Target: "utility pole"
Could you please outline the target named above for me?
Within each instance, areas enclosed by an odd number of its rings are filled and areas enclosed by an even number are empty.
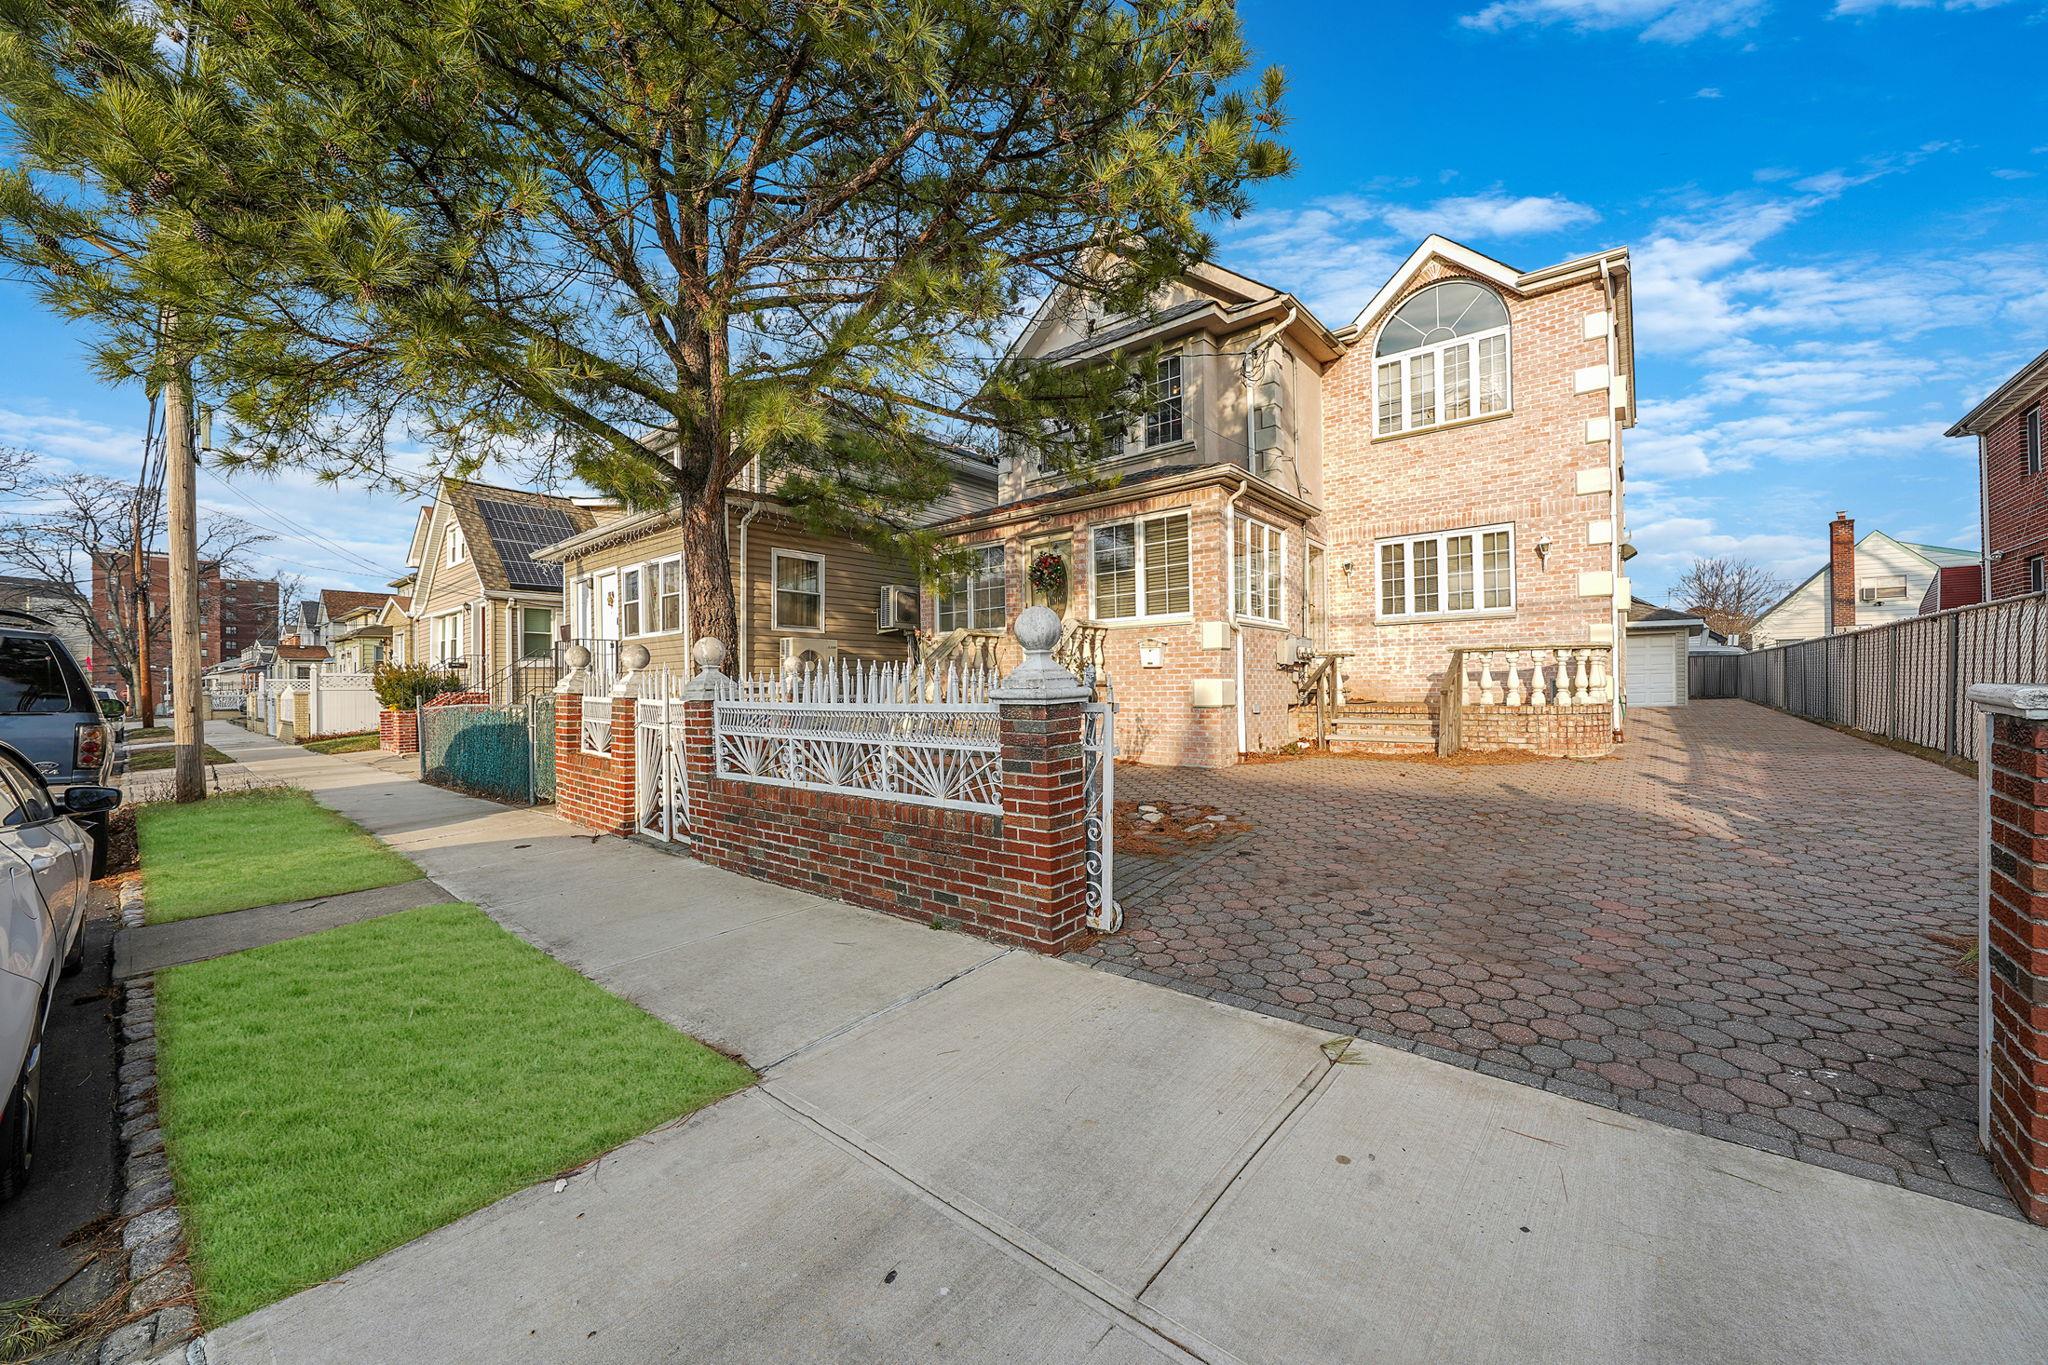
[[[144,512],[150,455],[146,439],[143,477],[138,481],[133,510],[133,538],[131,548],[131,567],[135,654],[133,697],[141,725],[154,724],[155,700],[151,669],[151,635],[149,617],[149,569]],[[113,567],[110,562],[109,571],[111,577]]]
[[[200,616],[196,494],[197,455],[193,441],[192,406],[187,367],[181,363],[175,366],[164,383],[171,645],[171,701],[175,750],[175,800],[183,804],[204,799],[204,746],[201,710]]]

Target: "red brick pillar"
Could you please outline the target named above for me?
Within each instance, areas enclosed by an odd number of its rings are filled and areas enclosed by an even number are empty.
[[[998,704],[1003,793],[1001,868],[1012,892],[1017,936],[1044,952],[1062,952],[1086,928],[1086,856],[1083,713],[1090,692],[1050,655],[1063,630],[1059,616],[1046,607],[1031,607],[1012,626],[1026,658],[990,695]]]
[[[1061,953],[1085,930],[1087,885],[1082,701],[1063,700],[1044,703],[1004,701],[999,708],[1000,759],[1003,771],[1001,865],[1013,895],[1018,937],[1044,952]]]
[[[1981,685],[1970,688],[1970,699],[1988,715],[1989,732],[1980,751],[1980,781],[1985,794],[1980,943],[1980,1007],[1984,1012],[1983,1045],[1988,1056],[1989,1085],[1980,1105],[1984,1142],[1992,1165],[2031,1222],[2048,1225],[2048,686]]]

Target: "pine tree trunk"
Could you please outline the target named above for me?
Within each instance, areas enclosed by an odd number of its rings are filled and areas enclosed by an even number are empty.
[[[725,673],[735,676],[748,671],[747,661],[740,658],[732,573],[725,533],[725,502],[723,490],[713,488],[685,501],[681,521],[683,558],[692,640],[713,636],[723,641],[726,649]]]

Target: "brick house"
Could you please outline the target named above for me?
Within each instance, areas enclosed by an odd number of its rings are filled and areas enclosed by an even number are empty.
[[[1945,433],[1950,437],[1975,436],[1978,446],[1983,600],[1995,600],[2048,591],[2048,473],[2044,473],[2044,407],[2048,407],[2048,350],[2015,373]]]
[[[983,556],[977,570],[926,595],[923,624],[944,647],[965,635],[986,635],[1034,601],[1058,608],[1071,622],[1070,661],[1098,666],[1116,687],[1121,756],[1157,763],[1220,766],[1297,741],[1327,673],[1340,680],[1332,739],[1382,749],[1441,743],[1445,698],[1469,693],[1476,701],[1456,729],[1464,746],[1603,752],[1621,730],[1618,643],[1627,606],[1620,432],[1634,423],[1629,256],[1619,248],[1525,273],[1437,235],[1424,240],[1351,322],[1332,329],[1290,293],[1216,266],[1200,265],[1160,292],[1145,318],[1100,317],[1055,295],[1019,337],[1013,353],[1067,365],[1129,364],[1148,386],[1149,408],[1085,485],[1018,455],[1002,459],[996,504],[940,524],[955,543]],[[1543,716],[1493,715],[1502,703],[1527,706],[1542,697]]]
[[[238,656],[246,649],[277,632],[280,622],[279,586],[275,580],[224,577],[218,563],[202,562],[199,568],[200,656],[203,669]],[[127,639],[133,633],[121,623],[132,617],[134,576],[128,554],[101,551],[91,557],[91,611],[105,637]],[[168,686],[171,646],[169,626],[169,560],[163,553],[146,556],[147,590],[153,628],[149,666],[163,688]],[[92,683],[119,690],[132,705],[135,700],[113,659],[96,651],[91,660]]]

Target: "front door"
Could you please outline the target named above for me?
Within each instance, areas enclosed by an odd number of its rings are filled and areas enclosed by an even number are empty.
[[[596,576],[597,615],[595,639],[614,640],[619,638],[620,615],[618,589],[618,576],[616,572],[605,572]]]

